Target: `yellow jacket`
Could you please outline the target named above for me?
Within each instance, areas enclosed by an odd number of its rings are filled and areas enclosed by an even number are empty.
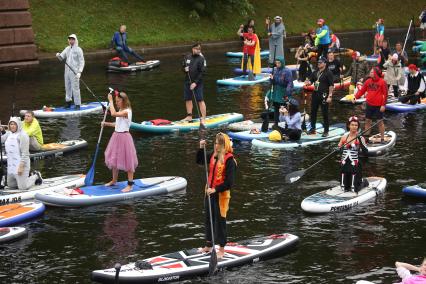
[[[35,137],[39,144],[42,145],[44,144],[43,139],[42,131],[40,127],[39,123],[36,118],[33,118],[33,119],[32,123],[28,123],[24,121],[23,126],[23,130],[27,133],[30,138],[33,137]]]

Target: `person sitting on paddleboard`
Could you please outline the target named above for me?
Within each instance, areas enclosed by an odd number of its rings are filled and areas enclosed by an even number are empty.
[[[407,263],[399,262],[395,262],[396,269],[398,274],[402,280],[403,281],[397,284],[422,284],[426,283],[426,258],[424,258],[423,261],[419,267]],[[412,275],[410,271],[414,271],[420,273],[418,274]]]
[[[331,51],[329,51],[327,55],[327,60],[326,65],[328,70],[330,70],[333,74],[334,82],[336,83],[341,82],[341,72],[343,71],[341,62],[339,61],[341,60],[336,59],[334,53]]]
[[[406,79],[404,85],[403,90],[406,90],[406,95],[400,98],[401,103],[408,103],[413,105],[420,102],[421,97],[424,97],[426,88],[426,83],[423,75],[419,71],[415,64],[411,64],[408,66],[409,74]]]
[[[25,114],[24,118],[23,129],[27,134],[29,137],[29,150],[32,151],[38,151],[42,150],[42,147],[44,143],[43,138],[42,131],[38,121],[34,116],[34,112],[28,110]]]
[[[367,135],[369,135],[370,130],[373,119],[381,120],[378,124],[379,130],[381,134],[381,143],[384,143],[384,138],[385,126],[383,120],[383,114],[385,111],[385,106],[387,102],[388,90],[386,83],[382,77],[382,73],[380,67],[373,67],[370,72],[370,78],[366,80],[364,84],[360,90],[356,94],[351,101],[354,103],[366,93],[366,106],[365,115],[366,119],[365,126],[366,131],[368,129]]]
[[[7,185],[12,189],[16,188],[20,190],[26,190],[30,188],[34,185],[38,185],[42,184],[42,178],[40,172],[34,171],[30,176],[29,138],[25,131],[22,130],[22,123],[20,117],[11,117],[8,126],[9,131],[7,131],[1,126],[0,131],[2,132],[1,139],[1,143],[5,145],[5,151],[7,155]]]
[[[284,140],[296,141],[300,140],[302,132],[302,119],[301,114],[299,110],[299,103],[294,97],[289,99],[288,107],[283,106],[279,109],[280,114],[279,118],[280,122],[285,122],[285,128],[279,127],[279,131],[280,131]]]
[[[130,63],[127,54],[129,54],[133,56],[139,60],[138,64],[143,64],[145,63],[143,57],[135,52],[134,50],[127,45],[127,40],[126,25],[122,25],[119,27],[119,31],[116,31],[113,36],[111,42],[110,47],[115,49],[118,52],[120,59],[128,63]]]
[[[121,192],[128,192],[132,190],[134,182],[133,179],[135,170],[138,165],[138,160],[132,136],[129,132],[129,130],[132,118],[132,111],[130,102],[126,93],[115,90],[114,92],[115,102],[118,108],[118,112],[115,107],[112,94],[108,94],[109,108],[112,117],[115,117],[115,122],[103,122],[103,126],[115,127],[115,130],[110,139],[107,147],[105,151],[105,164],[112,172],[112,180],[104,185],[111,186],[117,183],[119,170],[127,172],[128,181],[126,186]]]
[[[201,113],[200,122],[203,123],[205,122],[206,114],[206,105],[203,96],[203,82],[202,78],[206,68],[206,61],[204,57],[201,52],[201,46],[199,43],[195,43],[192,47],[192,53],[185,55],[183,63],[183,69],[185,73],[184,86],[184,97],[187,114],[183,121],[192,121],[193,100],[193,96],[195,96],[196,103],[198,103],[199,109]]]
[[[267,132],[269,123],[269,102],[272,102],[274,109],[274,122],[273,129],[277,129],[279,121],[279,108],[285,104],[285,98],[292,96],[293,86],[293,79],[291,70],[285,67],[284,58],[279,56],[275,61],[276,68],[274,69],[274,73],[270,75],[270,78],[272,86],[265,96],[265,104],[266,112],[262,113],[261,117],[263,117],[262,132]]]
[[[321,106],[322,114],[324,122],[324,131],[321,137],[328,137],[329,128],[329,124],[328,107],[332,100],[332,95],[334,87],[333,78],[333,73],[326,68],[326,58],[320,57],[318,61],[318,70],[312,73],[311,78],[304,83],[307,85],[314,83],[314,90],[311,96],[311,128],[309,132],[310,136],[316,134],[316,124],[318,108]]]
[[[361,189],[362,183],[362,168],[359,159],[359,152],[368,153],[368,151],[364,137],[357,135],[361,127],[358,117],[353,116],[349,118],[347,123],[347,127],[349,134],[342,136],[338,145],[338,146],[342,151],[342,156],[340,161],[341,165],[341,187],[343,191],[348,191],[357,192]],[[346,145],[344,144],[349,143]]]
[[[235,173],[237,164],[233,155],[233,150],[229,136],[221,132],[216,135],[213,153],[207,155],[208,170],[208,183],[205,190],[205,233],[206,245],[199,251],[205,253],[211,252],[212,248],[212,240],[208,202],[210,200],[212,212],[211,211],[215,243],[220,245],[217,255],[218,259],[223,258],[225,252],[224,248],[227,242],[226,218],[229,207],[230,195],[230,191],[233,186]],[[206,145],[206,140],[200,140],[200,148],[197,153],[196,160],[197,164],[205,164],[204,149]],[[210,198],[206,198],[208,194]]]
[[[243,65],[242,70],[244,75],[247,75],[247,67],[249,70],[248,75],[248,79],[252,81],[253,79],[254,81],[254,73],[256,46],[258,44],[258,40],[257,36],[254,32],[254,31],[253,27],[249,26],[248,28],[248,32],[244,33],[242,28],[240,26],[240,28],[237,32],[238,36],[242,37],[244,38],[243,55]],[[250,68],[248,65],[250,59]]]

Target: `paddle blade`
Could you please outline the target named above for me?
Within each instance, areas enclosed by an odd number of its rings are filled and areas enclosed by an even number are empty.
[[[204,140],[205,139],[207,134],[207,130],[206,126],[202,123],[200,121],[200,126],[198,131],[199,133],[200,140]]]
[[[92,166],[87,173],[84,181],[85,185],[88,186],[93,185],[94,179],[94,175],[95,169],[94,164],[93,162]]]
[[[297,181],[304,175],[306,171],[304,170],[299,170],[286,175],[285,179],[286,183],[293,183]]]
[[[211,255],[209,265],[209,276],[215,275],[217,271],[217,257],[215,248],[213,246],[212,252],[211,250]]]

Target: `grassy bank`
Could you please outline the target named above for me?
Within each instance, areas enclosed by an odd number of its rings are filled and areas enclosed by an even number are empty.
[[[247,22],[247,17],[243,17],[236,11],[218,11],[219,19],[215,22],[207,18],[202,18],[197,21],[188,18],[191,8],[184,0],[133,0],[125,1],[111,0],[107,1],[97,0],[86,1],[82,0],[30,0],[30,8],[33,19],[33,26],[36,36],[36,42],[40,50],[53,52],[63,49],[66,44],[66,36],[72,33],[77,33],[82,49],[89,50],[107,48],[113,33],[122,22],[128,26],[129,46],[150,46],[197,41],[225,40],[236,39],[235,33],[240,23]],[[403,2],[395,0],[384,0],[380,1],[360,0],[356,2],[349,1],[287,0],[251,0],[256,14],[248,16],[255,19],[258,33],[263,33],[264,17],[279,15],[283,16],[288,34],[298,34],[315,26],[316,19],[322,17],[335,32],[347,30],[370,29],[378,17],[385,18],[385,27],[407,27],[411,16],[417,17],[424,5],[420,0],[407,0]]]

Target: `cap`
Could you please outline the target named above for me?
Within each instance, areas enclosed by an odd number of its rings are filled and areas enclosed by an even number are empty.
[[[76,39],[76,35],[74,34],[70,34],[68,37],[68,39],[71,38]]]
[[[294,98],[290,98],[289,100],[289,104],[290,104],[294,106],[299,106],[299,102]]]
[[[320,58],[319,56],[318,63],[325,63],[327,61],[326,58],[325,59],[322,55]]]

